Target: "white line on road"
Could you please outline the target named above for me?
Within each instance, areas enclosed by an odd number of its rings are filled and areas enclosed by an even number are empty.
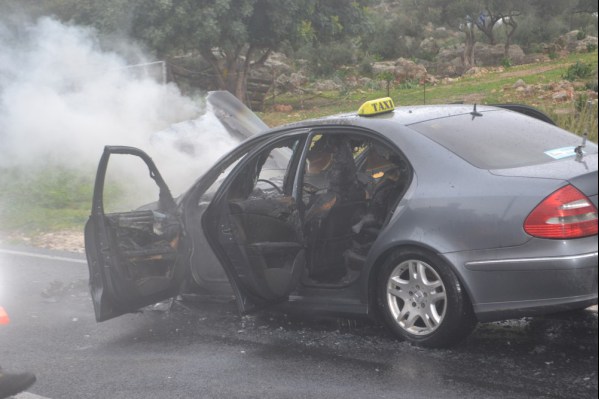
[[[51,399],[46,397],[41,396],[26,392],[22,392],[24,393],[17,394],[17,395],[12,398],[16,399]]]
[[[81,259],[65,257],[48,255],[41,254],[29,252],[16,251],[3,249],[0,249],[0,253],[4,253],[13,255],[33,257],[45,259],[55,260],[62,261],[87,264],[87,262],[85,259]]]

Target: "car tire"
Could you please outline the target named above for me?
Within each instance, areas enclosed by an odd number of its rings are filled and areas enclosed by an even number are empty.
[[[435,348],[449,347],[458,343],[471,333],[476,324],[476,319],[467,295],[453,271],[439,256],[419,249],[404,249],[396,251],[385,261],[380,270],[377,283],[378,300],[384,321],[396,336],[419,346]]]

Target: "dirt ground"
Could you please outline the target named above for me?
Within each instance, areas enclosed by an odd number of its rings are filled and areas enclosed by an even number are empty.
[[[84,240],[83,231],[77,230],[63,230],[61,231],[49,232],[32,235],[17,232],[13,233],[0,234],[0,243],[27,245],[42,248],[77,253],[84,253]]]

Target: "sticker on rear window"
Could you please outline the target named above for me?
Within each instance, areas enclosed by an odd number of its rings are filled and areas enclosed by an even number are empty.
[[[568,157],[577,155],[576,154],[574,145],[570,147],[564,147],[545,151],[545,154],[553,158],[554,159],[562,159]]]

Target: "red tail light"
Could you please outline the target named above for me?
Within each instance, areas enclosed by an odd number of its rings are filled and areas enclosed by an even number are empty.
[[[563,239],[576,238],[594,235],[598,234],[598,220],[597,209],[589,199],[577,189],[571,185],[567,185],[556,191],[542,201],[529,215],[525,221],[524,226],[524,230],[529,234],[536,237],[545,238]]]

